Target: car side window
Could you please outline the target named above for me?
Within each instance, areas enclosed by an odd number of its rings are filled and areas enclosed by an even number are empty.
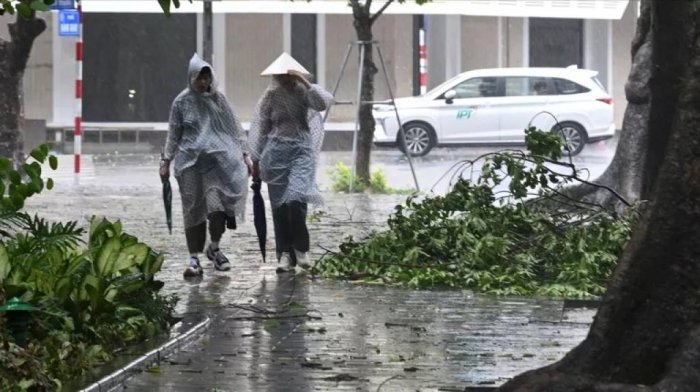
[[[521,96],[544,95],[552,95],[551,89],[547,80],[547,78],[539,77],[506,77],[505,82],[505,96]]]
[[[456,99],[465,98],[490,97],[498,96],[498,91],[497,78],[493,77],[480,77],[469,79],[458,84],[453,89],[456,93]]]
[[[558,78],[554,78],[553,81],[558,94],[565,95],[584,93],[591,91],[586,87],[582,86],[572,81],[566,79]]]

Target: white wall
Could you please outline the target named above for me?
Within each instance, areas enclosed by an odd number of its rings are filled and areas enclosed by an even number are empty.
[[[499,57],[499,53],[502,53],[499,41],[499,23],[497,17],[462,17],[461,32],[462,55],[461,60],[462,67],[461,72],[474,69],[498,67]]]
[[[611,53],[609,49],[608,35],[610,31],[610,24],[605,20],[584,20],[584,68],[595,70],[599,72],[598,79],[610,94],[615,88],[611,88],[612,78],[609,61]]]
[[[53,78],[53,115],[51,121],[47,121],[53,125],[68,126],[73,126],[75,114],[75,82],[77,74],[77,63],[75,59],[75,48],[77,39],[72,37],[60,37],[54,27],[51,32],[53,39],[53,46],[52,50],[53,66],[52,72]],[[57,20],[58,15],[54,13],[54,20]]]

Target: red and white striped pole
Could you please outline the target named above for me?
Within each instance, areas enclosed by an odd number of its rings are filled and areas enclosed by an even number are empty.
[[[420,27],[419,32],[419,76],[420,94],[422,95],[427,93],[427,57],[425,39],[425,29]]]
[[[77,76],[75,86],[75,108],[74,141],[74,171],[76,174],[80,173],[81,163],[82,137],[82,98],[83,88],[82,84],[83,64],[83,17],[81,4],[81,0],[76,0],[76,7],[79,17],[79,33],[76,45]]]

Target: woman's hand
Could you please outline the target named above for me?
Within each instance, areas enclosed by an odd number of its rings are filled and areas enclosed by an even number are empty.
[[[170,161],[168,160],[163,160],[162,159],[161,164],[159,171],[160,177],[164,179],[169,178],[170,174]]]
[[[249,177],[250,176],[254,176],[254,165],[249,155],[244,155],[244,162],[247,168]]]
[[[307,88],[311,86],[310,82],[306,79],[305,75],[301,72],[296,70],[288,70],[288,75],[292,76],[295,78]]]

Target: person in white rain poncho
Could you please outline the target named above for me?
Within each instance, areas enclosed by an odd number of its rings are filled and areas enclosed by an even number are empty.
[[[206,250],[206,257],[213,261],[216,270],[230,270],[230,263],[219,247],[219,242],[226,228],[235,229],[237,216],[241,220],[244,214],[248,177],[252,170],[252,162],[248,156],[244,132],[226,97],[217,90],[212,67],[195,53],[190,61],[188,75],[189,85],[174,99],[170,113],[169,130],[160,175],[167,178],[170,174],[170,162],[173,161],[174,176],[178,180],[182,203],[186,239],[190,256],[184,273],[185,277],[201,275],[203,271],[198,257],[204,250],[208,219],[209,225],[210,243]]]
[[[273,79],[257,104],[249,133],[249,141],[254,164],[253,176],[267,183],[273,217],[277,257],[283,265],[282,270],[290,270],[296,264],[302,267],[308,266],[309,237],[306,222],[308,204],[321,204],[322,198],[316,183],[316,168],[323,138],[323,123],[319,111],[326,110],[333,96],[321,87],[308,81],[305,76],[309,73],[288,54],[284,53],[261,74],[272,75]]]

